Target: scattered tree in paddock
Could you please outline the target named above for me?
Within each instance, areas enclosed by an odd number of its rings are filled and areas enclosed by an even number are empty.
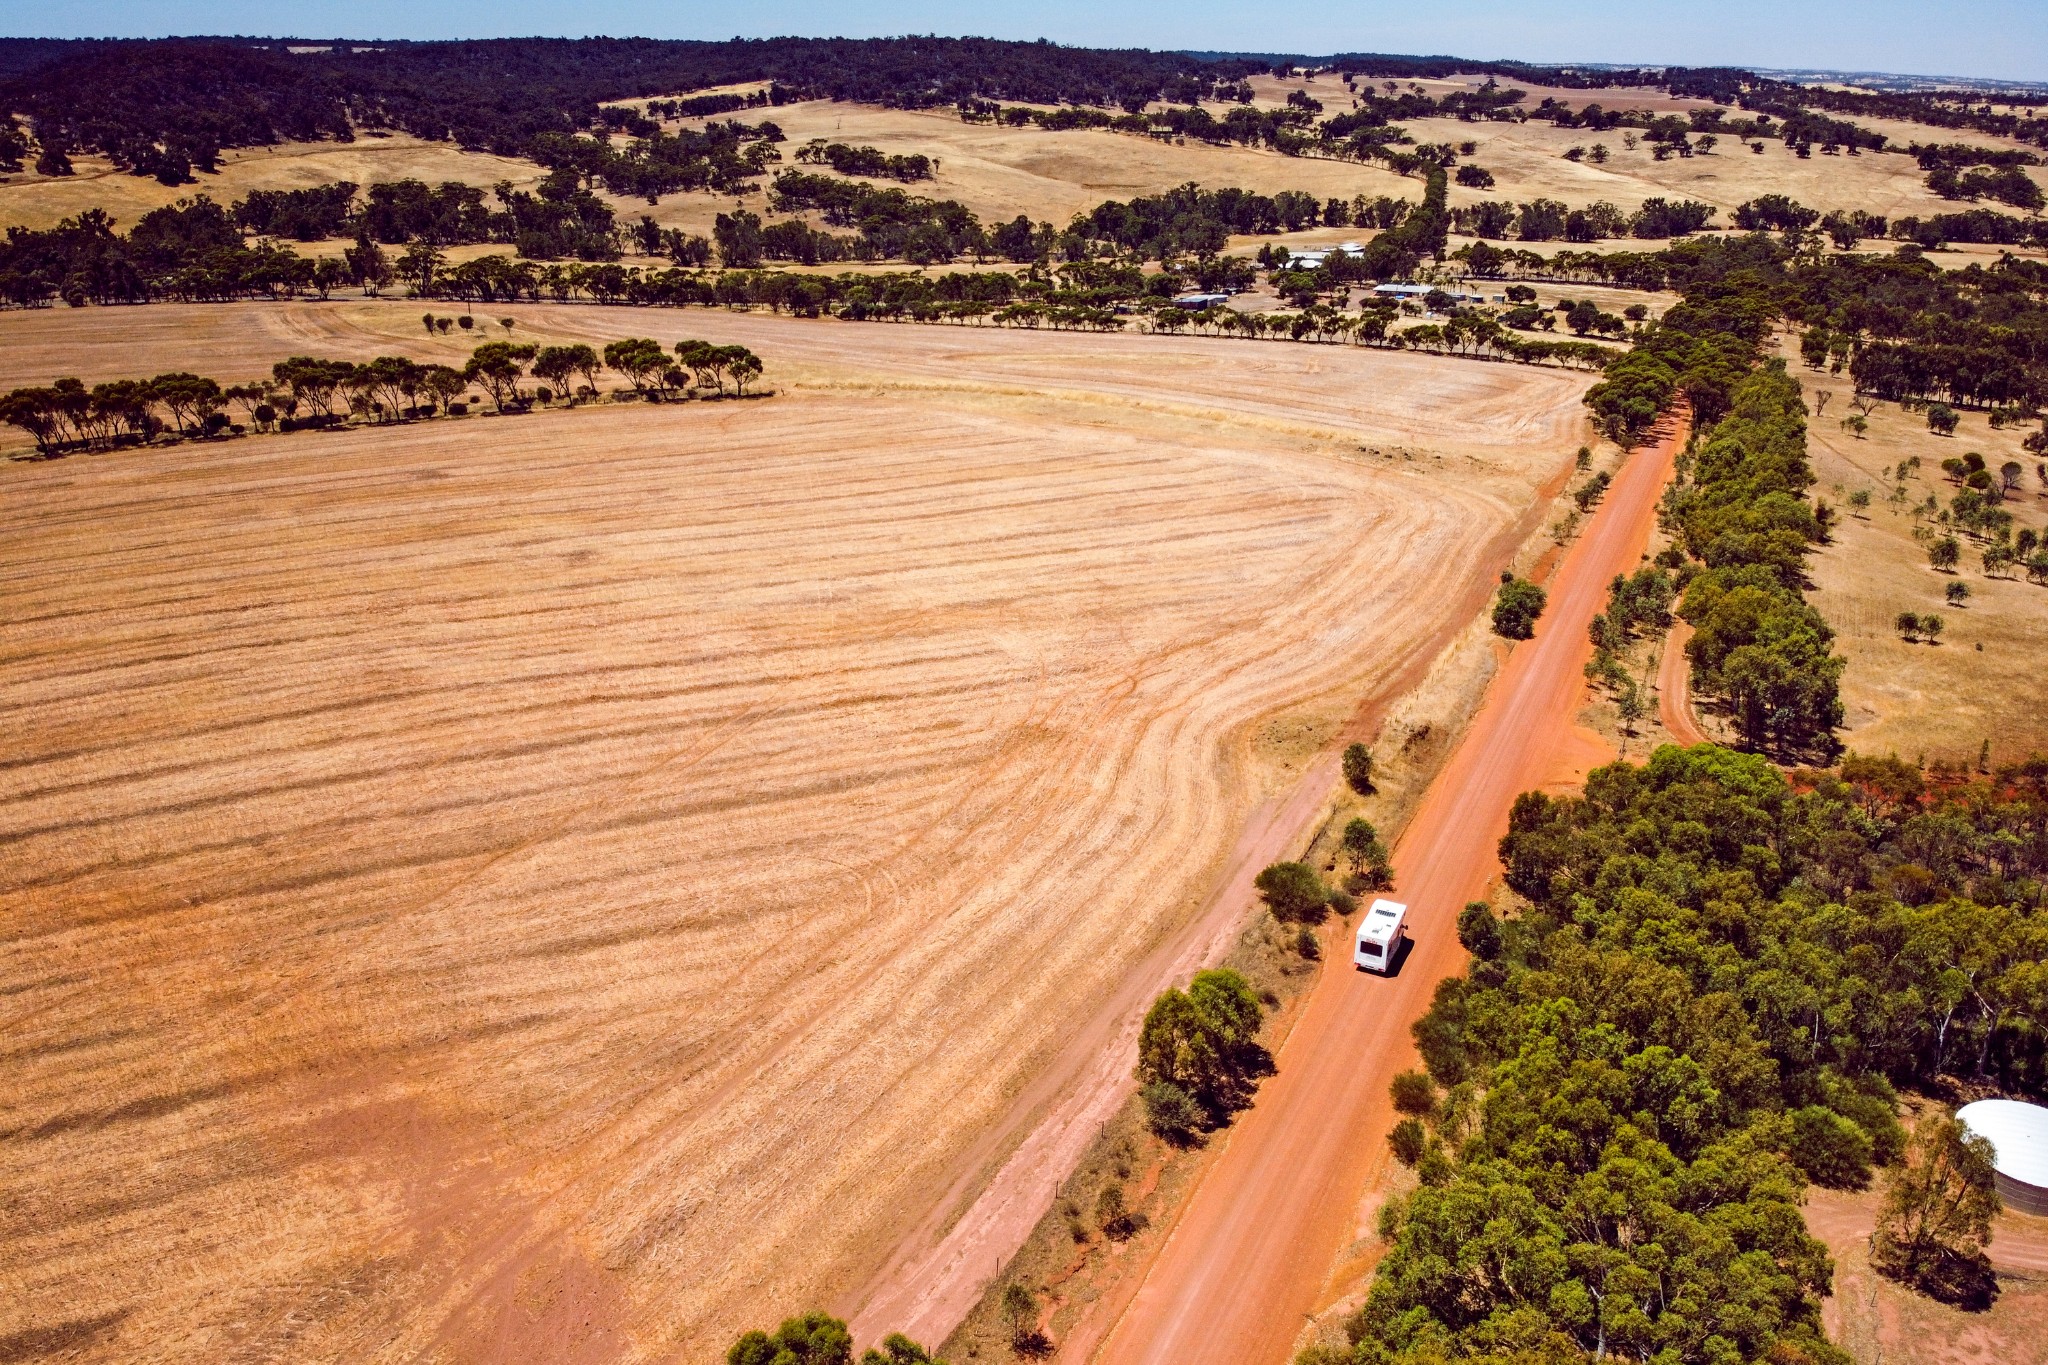
[[[1534,626],[1547,604],[1547,592],[1540,586],[1504,572],[1492,614],[1493,630],[1504,638],[1522,640],[1533,638]]]
[[[1998,1289],[1983,1248],[1991,1239],[1991,1219],[2001,1210],[1993,1180],[1993,1154],[1990,1142],[1970,1133],[1949,1113],[1926,1114],[1916,1126],[1905,1159],[1888,1180],[1872,1246],[1872,1264],[1883,1273],[1939,1300],[1978,1310],[1988,1307]]]
[[[1352,743],[1346,747],[1341,756],[1342,773],[1347,786],[1358,795],[1369,795],[1374,792],[1373,777],[1373,756],[1370,749],[1362,743]]]

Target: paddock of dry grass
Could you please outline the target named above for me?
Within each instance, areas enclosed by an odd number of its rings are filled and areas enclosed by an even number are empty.
[[[1981,546],[1964,537],[1963,564],[1953,575],[1932,569],[1909,509],[1933,493],[1945,506],[1958,490],[1941,473],[1940,461],[1975,449],[1994,470],[2015,459],[2026,469],[2018,494],[2004,503],[2018,526],[2048,529],[2048,493],[2020,442],[2033,426],[1992,429],[1984,412],[1964,412],[1954,437],[1938,437],[1927,429],[1925,415],[1882,403],[1870,415],[1863,439],[1842,428],[1853,389],[1845,376],[1824,375],[1799,365],[1795,352],[1788,360],[1806,388],[1810,410],[1827,393],[1826,406],[1809,423],[1809,447],[1823,497],[1840,512],[1831,543],[1812,558],[1813,602],[1837,632],[1837,650],[1849,661],[1841,686],[1848,719],[1841,739],[1854,751],[1974,763],[1988,739],[1994,763],[2048,751],[2048,686],[2039,663],[2048,656],[2048,588],[2029,583],[2021,573],[1993,578],[1982,572]],[[1938,644],[1907,643],[1894,628],[1901,611],[1942,616],[1946,628]],[[1898,466],[1916,456],[1922,467],[1904,479],[1905,503],[1891,502]],[[1959,582],[1970,590],[1966,603],[1952,607],[1945,599],[1947,586]],[[1858,489],[1871,493],[1871,507],[1859,514],[1845,504]]]
[[[0,886],[11,928],[0,957],[2,1341],[36,1341],[77,1360],[705,1360],[742,1328],[852,1292],[954,1178],[953,1163],[1132,964],[1191,913],[1275,766],[1260,746],[1275,712],[1368,697],[1446,628],[1452,585],[1491,576],[1498,540],[1583,437],[1579,374],[1333,348],[808,322],[707,312],[519,307],[515,335],[541,339],[693,334],[754,346],[779,393],[766,401],[614,406],[210,442],[0,465],[0,708],[15,739],[0,775]],[[0,384],[193,368],[228,380],[289,354],[455,356],[407,304],[357,302],[0,314]]]

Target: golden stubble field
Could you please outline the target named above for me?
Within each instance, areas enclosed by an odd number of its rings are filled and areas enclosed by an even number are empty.
[[[465,152],[452,143],[424,141],[404,134],[364,135],[349,143],[286,143],[271,147],[234,148],[223,153],[218,174],[198,174],[196,183],[171,188],[150,177],[117,172],[104,158],[84,154],[74,158],[77,174],[59,179],[20,174],[0,183],[0,225],[43,229],[92,207],[106,210],[124,233],[147,211],[204,193],[225,206],[255,190],[304,189],[346,180],[366,189],[372,183],[412,178],[434,183],[455,181],[487,190],[502,181],[530,191],[547,173],[538,163],[481,152]]]
[[[1604,199],[1632,210],[1648,197],[1694,198],[1719,207],[1718,226],[1730,226],[1733,207],[1764,193],[1782,193],[1818,209],[1857,208],[1893,217],[1956,211],[1970,206],[1943,200],[1926,189],[1918,163],[1902,149],[1914,142],[1961,142],[1996,148],[2031,150],[2015,140],[1900,121],[1859,117],[1848,121],[1885,136],[1899,151],[1799,158],[1781,142],[1767,139],[1760,155],[1724,134],[1711,154],[1658,161],[1646,143],[1630,150],[1623,139],[1638,129],[1562,129],[1547,121],[1507,122],[1418,119],[1401,122],[1418,142],[1477,143],[1473,161],[1494,173],[1498,185],[1489,192],[1452,185],[1452,204],[1476,203],[1491,197],[1522,201],[1541,195],[1577,206]],[[1531,109],[1549,96],[1577,110],[1596,102],[1606,109],[1684,114],[1713,107],[1709,101],[1673,97],[1661,90],[1628,88],[1569,90],[1503,80],[1500,85],[1524,90],[1523,108]],[[1350,109],[1351,97],[1335,77],[1312,80],[1257,78],[1252,82],[1260,107],[1279,107],[1298,89],[1325,103],[1324,117]],[[1483,77],[1456,76],[1445,79],[1399,83],[1403,89],[1418,87],[1433,97],[1483,84]],[[1596,143],[1606,145],[1611,157],[1604,165],[1563,159],[1573,145],[1589,150]],[[2028,172],[2047,185],[2042,170]],[[1383,94],[1385,82],[1370,83]]]
[[[1194,909],[1259,789],[1251,740],[1262,717],[1312,699],[1363,697],[1461,626],[1450,604],[1512,552],[1512,524],[1582,438],[1581,375],[1317,347],[801,322],[714,313],[521,307],[523,336],[701,335],[755,346],[783,393],[765,402],[611,407],[0,465],[0,704],[10,741],[0,772],[0,1189],[0,1342],[81,1360],[705,1360],[742,1327],[850,1297],[955,1176],[961,1155],[1127,968]],[[0,385],[191,367],[227,379],[288,353],[440,355],[409,304],[341,303],[0,315]]]
[[[1829,394],[1820,416],[1810,418],[1810,451],[1822,496],[1840,512],[1832,542],[1812,558],[1813,603],[1837,632],[1837,649],[1848,661],[1841,688],[1847,716],[1842,742],[1859,752],[1974,763],[1987,739],[1996,763],[2048,751],[2048,684],[2040,664],[2048,655],[2048,589],[2029,583],[2023,574],[1994,578],[1983,574],[1980,545],[1963,536],[1963,563],[1954,575],[1932,569],[1925,545],[1914,538],[1910,507],[1933,493],[1945,507],[1958,491],[1939,470],[1942,459],[1977,450],[1994,471],[2007,461],[2020,461],[2025,471],[2019,491],[2004,504],[2020,527],[2048,528],[2048,492],[2037,474],[2038,459],[2020,448],[2032,425],[1992,430],[1983,412],[1965,412],[1953,438],[1928,432],[1924,413],[1905,412],[1892,403],[1878,405],[1861,440],[1841,428],[1853,392],[1848,377],[1820,374],[1801,366],[1788,339],[1788,362],[1807,390],[1809,410]],[[1901,611],[1940,615],[1946,627],[1939,644],[1908,644],[1894,628]],[[1897,480],[1884,475],[1914,456],[1922,461],[1920,471],[1904,479],[1908,500],[1900,506],[1889,501]],[[1859,515],[1843,504],[1859,488],[1872,493],[1871,508]],[[1970,597],[1959,607],[1946,602],[1947,586],[1966,584]]]
[[[812,138],[873,145],[888,153],[935,155],[940,164],[934,180],[904,187],[912,193],[960,200],[990,224],[1022,214],[1060,224],[1106,200],[1158,193],[1187,181],[1273,193],[1291,188],[1326,198],[1385,195],[1415,200],[1421,183],[1369,164],[1279,154],[1269,149],[1169,142],[1100,130],[1053,131],[962,123],[950,109],[913,111],[816,101],[766,111],[788,135],[790,149]],[[1931,194],[1915,161],[1903,152],[1799,158],[1778,141],[1766,141],[1761,156],[1725,136],[1712,154],[1657,161],[1647,145],[1626,148],[1623,130],[1559,129],[1549,122],[1504,123],[1419,118],[1403,122],[1417,142],[1477,143],[1473,161],[1494,173],[1498,184],[1489,192],[1452,185],[1453,205],[1552,198],[1576,207],[1605,199],[1631,211],[1652,197],[1700,199],[1720,209],[1717,226],[1731,227],[1734,207],[1761,194],[1780,192],[1816,209],[1861,209],[1894,217],[1956,211],[1965,207]],[[676,195],[653,207],[620,201],[621,212],[702,233],[730,202],[700,195]],[[1286,90],[1300,88],[1325,102],[1327,116],[1350,108],[1339,86],[1327,77],[1311,83],[1259,80],[1262,106],[1283,103]],[[1610,108],[1706,107],[1704,103],[1623,91],[1590,91],[1566,100],[1576,107],[1598,101]],[[1980,135],[1958,140],[1934,128],[1889,123],[1881,130],[1898,142],[1959,140],[2019,146]],[[1611,157],[1604,165],[1564,160],[1568,148],[1606,144]],[[1333,241],[1362,234],[1339,228]]]

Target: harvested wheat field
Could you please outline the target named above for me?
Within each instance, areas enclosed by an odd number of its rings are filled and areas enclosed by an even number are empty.
[[[365,188],[372,183],[413,178],[435,183],[453,181],[487,189],[504,180],[529,191],[547,173],[538,163],[481,152],[465,152],[449,142],[430,142],[402,134],[365,134],[353,142],[284,143],[275,146],[230,149],[222,154],[219,173],[201,173],[194,184],[166,187],[153,178],[120,172],[102,157],[79,156],[75,176],[54,178],[25,175],[0,180],[0,225],[46,229],[91,207],[106,210],[124,233],[148,211],[205,193],[225,206],[257,189],[299,189],[346,181]]]
[[[1984,412],[1964,412],[1954,437],[1937,436],[1927,429],[1926,416],[1886,402],[1873,407],[1861,438],[1841,428],[1854,392],[1848,378],[1804,369],[1794,356],[1788,361],[1807,388],[1809,408],[1822,408],[1808,428],[1819,494],[1840,511],[1831,542],[1812,560],[1813,602],[1837,632],[1837,650],[1849,661],[1840,686],[1847,719],[1840,738],[1851,751],[1974,764],[1987,740],[1995,763],[2048,751],[2048,685],[2039,664],[2048,654],[2048,590],[2013,570],[1994,577],[1983,572],[1982,544],[1963,535],[1962,563],[1954,574],[1932,568],[1925,543],[1915,538],[1914,508],[1932,494],[1945,507],[1959,490],[1940,471],[1941,460],[1972,450],[1981,453],[1993,470],[2012,460],[2025,469],[2019,487],[2003,504],[2018,528],[2048,529],[2048,488],[2020,441],[2033,427],[1990,428]],[[1940,615],[1946,627],[1938,643],[1907,642],[1895,627],[1900,612]],[[1870,506],[1860,511],[1846,505],[1858,491],[1870,494]],[[1945,600],[1951,583],[1968,589],[1964,603]],[[1922,465],[1897,479],[1898,467],[1916,457]]]
[[[1098,129],[1061,131],[963,123],[952,109],[910,110],[828,101],[808,101],[731,117],[772,119],[788,136],[785,155],[812,138],[874,146],[890,154],[922,154],[939,160],[934,179],[902,187],[913,194],[962,202],[990,226],[1022,215],[1059,224],[1108,200],[1160,193],[1191,180],[1210,187],[1235,186],[1270,194],[1290,189],[1346,198],[1359,194],[1418,197],[1420,184],[1380,167],[1324,159],[1291,157],[1269,149],[1188,142],[1181,144]],[[663,224],[708,233],[713,217],[730,205],[704,193],[666,196],[658,207],[621,200],[621,213],[647,213]],[[833,175],[827,168],[804,166],[805,172]]]
[[[1766,139],[1761,155],[1725,134],[1711,154],[1658,160],[1648,145],[1627,146],[1625,139],[1639,138],[1639,130],[1560,128],[1547,121],[1503,122],[1429,118],[1400,120],[1417,142],[1477,143],[1472,160],[1496,175],[1492,192],[1451,186],[1452,204],[1551,197],[1577,206],[1605,199],[1631,211],[1651,196],[1698,199],[1722,210],[1715,226],[1730,227],[1732,208],[1766,192],[1785,194],[1815,209],[1860,209],[1893,217],[1953,212],[1960,206],[1927,190],[1921,170],[1905,148],[1914,142],[1963,142],[2008,150],[2030,151],[2025,143],[1985,134],[1859,115],[1849,121],[1886,137],[1896,150],[1852,156],[1819,154],[1802,159],[1780,141]],[[1521,108],[1532,109],[1548,96],[1578,110],[1595,103],[1606,109],[1682,113],[1713,108],[1709,101],[1674,97],[1661,90],[1643,88],[1555,89],[1502,80],[1500,86],[1524,90]],[[1326,76],[1317,80],[1257,78],[1252,83],[1262,106],[1278,107],[1297,89],[1323,102],[1326,116],[1349,110],[1353,102],[1339,80]],[[1483,84],[1484,76],[1401,82],[1436,97]],[[1563,159],[1573,145],[1589,150],[1596,143],[1606,146],[1611,158],[1603,165]],[[2045,185],[2048,179],[2038,167],[2028,172]],[[1369,83],[1384,93],[1384,83],[1359,80],[1361,90]]]
[[[1307,699],[1364,696],[1453,630],[1451,586],[1492,575],[1525,508],[1582,438],[1581,375],[1317,347],[800,322],[714,313],[522,307],[521,336],[698,335],[755,346],[781,394],[762,402],[637,405],[210,443],[0,466],[0,703],[12,741],[0,777],[2,1239],[0,1345],[81,1360],[707,1360],[741,1327],[849,1298],[955,1177],[962,1154],[1135,960],[1192,912],[1253,801],[1258,719]],[[410,305],[111,309],[0,317],[0,383],[192,367],[226,379],[288,353],[438,355]]]
[[[1170,141],[1103,130],[1052,131],[962,122],[952,109],[907,110],[820,100],[738,113],[743,121],[771,120],[786,133],[785,156],[811,138],[870,145],[890,154],[922,154],[938,159],[935,178],[904,187],[912,194],[960,201],[990,225],[1022,215],[1059,224],[1108,200],[1155,194],[1187,182],[1271,192],[1301,190],[1322,198],[1383,195],[1416,199],[1421,184],[1382,167],[1244,146]],[[1631,211],[1653,196],[1697,198],[1721,210],[1715,226],[1730,227],[1733,207],[1760,194],[1783,193],[1819,209],[1854,208],[1894,216],[1954,212],[1958,206],[1929,192],[1916,162],[1902,151],[1800,158],[1774,140],[1758,156],[1728,137],[1713,154],[1657,161],[1648,146],[1625,147],[1625,128],[1596,133],[1549,124],[1414,118],[1403,122],[1417,142],[1477,143],[1474,161],[1497,176],[1493,191],[1451,186],[1453,204],[1550,197],[1578,207],[1605,199]],[[0,226],[48,227],[89,207],[105,208],[124,231],[151,209],[204,193],[225,204],[256,190],[299,188],[345,180],[361,185],[406,178],[531,189],[545,173],[537,164],[394,134],[366,134],[353,143],[285,144],[227,152],[220,171],[178,188],[116,171],[103,160],[81,157],[79,176],[54,179],[29,175],[0,181]],[[648,215],[661,225],[709,235],[716,215],[740,204],[765,211],[763,195],[669,194],[656,203],[599,191],[626,224]],[[1550,93],[1570,104],[1662,112],[1711,106],[1649,90],[1531,91],[1525,106]],[[1352,105],[1339,81],[1254,79],[1260,106],[1278,106],[1296,89],[1323,101],[1330,116]],[[1980,134],[1957,134],[1903,122],[1859,119],[1901,147],[1912,141],[1961,141],[2025,150],[2020,143]],[[1565,150],[1599,143],[1612,153],[1605,165],[1563,159]],[[1371,234],[1349,227],[1281,239],[1324,244]],[[1416,83],[1435,96],[1476,83],[1460,78]],[[294,248],[315,256],[340,250],[337,242]],[[1611,245],[1632,250],[1646,244],[1629,239]],[[795,215],[823,227],[815,212]],[[1248,238],[1246,251],[1269,239]],[[1233,106],[1212,104],[1219,117]]]

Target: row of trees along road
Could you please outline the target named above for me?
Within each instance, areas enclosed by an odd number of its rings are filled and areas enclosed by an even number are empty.
[[[1642,767],[1618,763],[1589,775],[1582,798],[1519,797],[1500,851],[1520,914],[1469,906],[1458,927],[1473,964],[1444,983],[1415,1031],[1428,1071],[1397,1080],[1396,1153],[1419,1169],[1421,1188],[1382,1219],[1392,1248],[1350,1330],[1358,1363],[1488,1357],[1843,1362],[1818,1328],[1832,1267],[1798,1214],[1805,1182],[1856,1189],[1892,1166],[1872,1255],[1879,1268],[1940,1298],[1981,1307],[1997,1289],[1981,1250],[1996,1206],[1986,1149],[1937,1109],[1922,1116],[1909,1143],[1897,1118],[1899,1085],[1941,1094],[1958,1078],[1980,1090],[2041,1099],[2048,1085],[2048,761],[2037,758],[1974,781],[1867,756],[1786,775],[1755,753],[1665,746]],[[1609,434],[1631,443],[1679,396],[1699,421],[1663,510],[1675,542],[1654,568],[1620,582],[1595,641],[1660,617],[1673,592],[1696,630],[1690,656],[1701,691],[1725,697],[1747,744],[1788,757],[1832,754],[1840,707],[1830,628],[1804,599],[1804,556],[1827,534],[1828,512],[1810,503],[1804,403],[1781,362],[1755,365],[1772,324],[1786,317],[1823,333],[1809,352],[1861,368],[1859,382],[1958,396],[2004,371],[1995,359],[2036,330],[2039,266],[2021,261],[1946,273],[1916,256],[1820,258],[1802,242],[1801,225],[1782,242],[1765,237],[1674,247],[1654,267],[1686,294],[1587,397]]]
[[[0,421],[27,431],[45,456],[76,448],[107,448],[145,444],[162,436],[213,437],[258,430],[289,431],[333,426],[354,417],[375,424],[468,414],[464,397],[473,387],[483,390],[501,413],[564,400],[572,403],[597,399],[599,374],[607,368],[624,376],[634,394],[658,399],[685,396],[693,382],[722,396],[729,382],[741,396],[764,368],[749,348],[685,339],[670,352],[651,339],[633,338],[608,344],[601,355],[587,344],[541,345],[500,340],[481,343],[461,368],[388,355],[360,363],[299,355],[276,363],[269,378],[229,386],[187,371],[87,385],[73,377],[0,395]],[[247,424],[234,423],[231,404],[241,406]],[[445,319],[425,318],[430,334]]]
[[[1827,513],[1806,498],[1814,479],[1806,454],[1806,413],[1798,385],[1776,358],[1752,370],[1783,304],[1788,252],[1767,236],[1757,234],[1732,243],[1685,243],[1668,253],[1685,284],[1684,300],[1639,333],[1630,352],[1613,362],[1585,400],[1610,436],[1626,445],[1641,440],[1666,406],[1682,396],[1691,407],[1695,431],[1661,511],[1679,552],[1666,558],[1682,594],[1678,613],[1696,628],[1687,648],[1697,694],[1724,700],[1746,745],[1787,756],[1831,757],[1842,712],[1838,687],[1843,661],[1832,653],[1833,631],[1804,598],[1806,555],[1826,536]]]
[[[784,1320],[773,1333],[757,1329],[746,1332],[727,1350],[726,1365],[853,1365],[852,1337],[845,1322],[818,1310]],[[900,1334],[890,1334],[879,1348],[870,1348],[859,1356],[860,1365],[947,1365],[944,1361],[931,1355],[923,1346]]]
[[[1142,1025],[1136,1074],[1148,1123],[1155,1133],[1176,1145],[1196,1142],[1201,1134],[1227,1125],[1234,1114],[1250,1104],[1258,1079],[1271,1072],[1271,1056],[1257,1040],[1263,1020],[1262,1001],[1238,971],[1221,969],[1197,973],[1187,990],[1170,989],[1158,996]],[[1266,866],[1254,879],[1254,889],[1278,925],[1295,930],[1294,950],[1310,961],[1322,955],[1315,929],[1333,912],[1348,916],[1355,908],[1355,894],[1392,889],[1390,854],[1371,822],[1355,817],[1344,826],[1337,852],[1350,869],[1343,888],[1330,887],[1307,862],[1283,861]],[[1364,744],[1352,743],[1342,752],[1340,767],[1346,785],[1362,796],[1373,793],[1374,756]]]

